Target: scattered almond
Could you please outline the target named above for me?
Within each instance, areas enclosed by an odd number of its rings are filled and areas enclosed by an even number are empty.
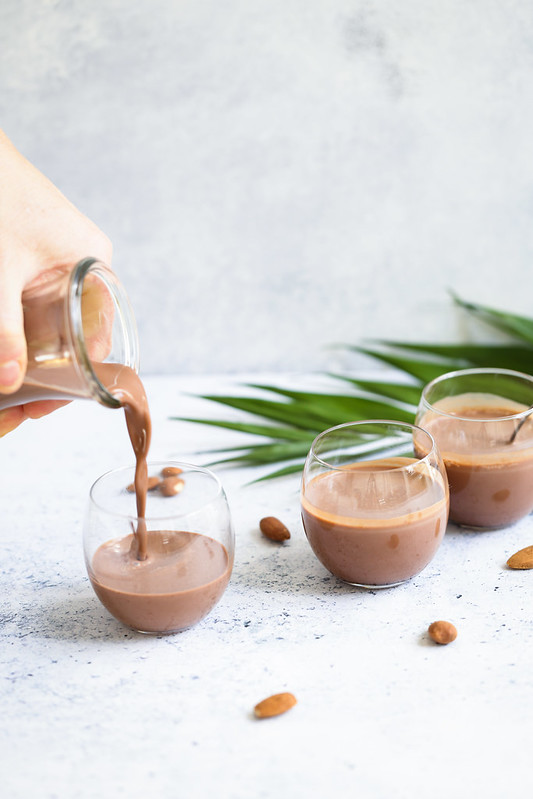
[[[159,490],[163,496],[169,497],[174,496],[181,492],[183,489],[185,484],[183,480],[178,477],[174,476],[168,476],[162,480],[159,484]]]
[[[533,568],[533,546],[528,546],[514,553],[507,561],[507,566],[512,569],[524,570]]]
[[[292,693],[285,692],[273,695],[259,702],[254,708],[254,713],[257,718],[270,718],[285,713],[298,702]]]
[[[161,471],[161,475],[163,478],[170,477],[175,477],[181,474],[183,470],[181,468],[172,466],[167,466],[169,467],[164,467]]]
[[[161,482],[159,478],[154,476],[155,477],[148,477],[147,490],[150,491],[156,488]],[[127,491],[131,493],[135,493],[135,487],[134,483],[127,486]]]
[[[457,630],[453,624],[449,622],[440,620],[441,621],[436,621],[431,624],[428,629],[428,634],[433,641],[438,644],[448,644],[454,641],[457,636]]]
[[[277,518],[270,516],[271,517],[266,517],[260,520],[259,526],[263,535],[271,540],[279,542],[290,539],[290,533],[286,526]]]

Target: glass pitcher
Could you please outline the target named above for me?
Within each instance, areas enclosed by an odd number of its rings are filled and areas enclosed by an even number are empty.
[[[116,363],[125,365],[137,372],[139,365],[139,350],[137,330],[131,305],[123,287],[111,269],[103,263],[93,258],[84,258],[72,270],[52,269],[23,293],[22,300],[28,359],[25,379],[20,389],[12,394],[0,394],[0,409],[38,400],[83,398],[94,399],[109,407],[120,407],[120,403],[106,388],[96,375],[99,363]]]

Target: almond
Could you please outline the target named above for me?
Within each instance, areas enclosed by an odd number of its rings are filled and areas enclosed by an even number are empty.
[[[290,539],[290,533],[286,526],[277,518],[270,516],[260,520],[259,526],[263,535],[269,539],[278,542]]]
[[[431,624],[428,629],[428,634],[433,641],[438,644],[448,644],[455,640],[457,636],[457,631],[454,625],[450,622],[439,620],[441,621],[436,621]]]
[[[169,497],[174,496],[181,492],[183,489],[185,484],[183,480],[178,477],[174,476],[168,476],[162,480],[159,484],[159,490],[163,496]]]
[[[181,474],[183,470],[181,468],[172,466],[167,466],[169,467],[164,467],[161,471],[161,475],[163,478],[170,477],[175,477]]]
[[[517,569],[524,570],[533,568],[533,546],[528,546],[514,553],[507,561],[507,566],[512,569]]]
[[[159,485],[160,481],[159,477],[148,477],[147,490],[150,491],[154,489]],[[135,486],[133,482],[127,486],[127,491],[131,493],[135,493]]]
[[[298,702],[292,693],[285,692],[273,695],[259,702],[254,708],[254,713],[257,718],[270,718],[285,713]]]

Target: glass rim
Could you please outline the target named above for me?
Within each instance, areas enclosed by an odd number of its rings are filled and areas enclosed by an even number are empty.
[[[416,458],[416,464],[427,462],[428,464],[431,456],[438,459],[438,449],[434,438],[431,433],[424,428],[413,423],[384,419],[370,419],[366,420],[358,420],[344,423],[328,428],[317,435],[313,441],[310,448],[309,453],[315,460],[324,467],[332,471],[349,471],[351,464],[343,465],[334,465],[318,455],[315,450],[315,446],[322,439],[333,432],[344,428],[371,425],[383,425],[396,427],[411,431],[411,436],[415,430],[423,433],[430,441],[431,447],[425,456]],[[412,469],[414,464],[410,463],[388,469],[380,470],[384,472],[391,471],[399,471]],[[364,459],[361,463],[365,463]]]
[[[138,373],[139,367],[139,345],[137,328],[131,304],[114,273],[105,263],[94,257],[86,257],[75,264],[69,278],[67,322],[80,371],[83,377],[98,400],[107,406],[115,408],[121,407],[120,401],[109,392],[96,375],[86,347],[81,309],[84,280],[90,272],[100,278],[112,296],[115,308],[124,322],[122,326],[128,346],[125,351],[129,354],[124,364]]]
[[[503,416],[476,418],[454,414],[438,408],[428,400],[426,394],[437,385],[445,380],[471,375],[491,374],[507,376],[517,378],[531,384],[532,391],[533,389],[533,376],[523,372],[502,368],[476,367],[466,369],[451,371],[438,376],[424,386],[421,395],[421,402],[428,409],[437,414],[448,418],[452,418],[473,423],[485,423],[495,421],[506,421],[519,420],[525,418],[533,413],[533,404],[521,411],[511,414]]]
[[[186,462],[166,459],[162,461],[148,461],[147,465],[149,469],[154,468],[161,468],[171,466],[182,468],[183,472],[192,471],[202,473],[213,481],[216,487],[215,495],[195,509],[186,511],[179,511],[162,515],[148,515],[143,518],[146,522],[170,520],[174,520],[187,517],[203,511],[224,496],[224,491],[221,481],[215,473],[208,468]],[[95,491],[100,483],[115,474],[135,471],[135,466],[129,465],[111,469],[101,475],[93,482],[89,491],[89,500],[94,506],[107,515],[120,519],[138,522],[139,517],[135,514],[122,513],[104,506],[94,496]],[[126,487],[126,480],[123,485]]]

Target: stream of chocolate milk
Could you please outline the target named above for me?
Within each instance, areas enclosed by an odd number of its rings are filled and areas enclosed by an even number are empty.
[[[230,578],[231,566],[227,551],[221,543],[201,533],[170,530],[147,530],[145,518],[148,480],[147,459],[151,436],[151,419],[144,386],[137,374],[130,368],[113,364],[97,364],[94,368],[99,380],[124,408],[127,427],[136,461],[134,485],[136,494],[137,528],[131,535],[109,541],[98,548],[89,566],[89,576],[96,594],[107,609],[122,622],[142,632],[172,632],[185,629],[200,621],[217,603],[224,591]]]
[[[134,370],[126,366],[109,363],[94,364],[94,370],[98,378],[112,396],[119,401],[125,412],[126,423],[136,462],[134,482],[136,498],[136,507],[138,520],[136,534],[132,541],[133,549],[136,549],[135,555],[138,560],[144,560],[148,557],[147,546],[147,535],[145,517],[148,480],[147,457],[151,440],[151,416],[143,383]]]
[[[138,559],[146,559],[146,530],[144,522],[147,491],[147,458],[151,437],[151,419],[145,390],[142,382],[134,370],[124,365],[113,363],[92,363],[93,369],[100,382],[107,390],[124,408],[128,432],[136,460],[135,483],[138,524],[136,543],[138,543]],[[60,365],[56,360],[50,365],[39,365],[30,358],[24,383],[15,394],[0,395],[0,409],[42,400],[69,400],[87,395],[87,386],[78,369],[70,361]]]

